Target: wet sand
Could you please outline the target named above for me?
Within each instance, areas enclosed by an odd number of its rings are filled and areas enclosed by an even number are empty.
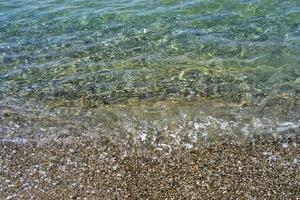
[[[127,151],[105,140],[91,140],[80,138],[67,143],[57,142],[40,145],[34,142],[23,144],[18,144],[3,140],[0,145],[0,199],[296,199],[300,197],[300,143],[299,136],[297,135],[264,136],[249,138],[243,141],[225,140],[218,140],[210,143],[200,145],[190,150],[182,148],[168,150],[143,147],[133,148]]]

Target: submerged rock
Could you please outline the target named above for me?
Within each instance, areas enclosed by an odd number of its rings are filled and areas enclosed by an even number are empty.
[[[272,84],[276,84],[286,82],[293,80],[294,80],[294,78],[288,74],[282,72],[278,72],[273,74],[272,74],[270,78],[269,78],[267,82]]]
[[[270,95],[266,97],[261,101],[259,105],[262,109],[263,111],[267,111],[268,113],[278,117],[283,117],[288,114],[296,107],[296,100],[295,95],[286,93],[281,93],[283,94],[276,94]]]

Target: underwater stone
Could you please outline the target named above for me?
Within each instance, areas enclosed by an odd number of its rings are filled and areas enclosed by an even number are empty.
[[[5,64],[9,64],[13,62],[13,59],[10,57],[5,56],[4,58],[3,56],[3,63]]]
[[[276,72],[278,73],[275,73],[269,78],[267,82],[270,83],[274,84],[275,83],[279,83],[288,81],[293,80],[293,77],[285,73],[281,72]]]
[[[293,94],[282,93],[280,94],[278,94],[270,95],[264,98],[259,104],[262,109],[262,110],[267,111],[272,115],[282,117],[289,113],[295,106],[295,96],[291,95]]]

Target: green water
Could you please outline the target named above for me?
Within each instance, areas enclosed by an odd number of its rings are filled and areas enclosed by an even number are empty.
[[[299,110],[300,74],[300,1],[266,0],[193,0],[189,1],[163,0],[144,1],[140,0],[124,1],[43,0],[45,1],[0,0],[0,84],[1,138],[7,140],[26,138],[37,140],[48,138],[64,139],[76,137],[104,135],[122,141],[129,141],[133,137],[142,142],[150,142],[163,132],[166,136],[161,140],[168,144],[179,144],[186,140],[189,145],[194,144],[210,135],[231,135],[238,136],[256,133],[299,132],[300,123]]]

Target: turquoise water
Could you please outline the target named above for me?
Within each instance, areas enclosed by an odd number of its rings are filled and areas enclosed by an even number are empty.
[[[213,134],[249,134],[253,132],[264,132],[299,131],[300,124],[299,109],[300,74],[300,2],[296,0],[292,1],[274,0],[186,0],[120,1],[46,0],[42,1],[0,0],[0,78],[1,138],[9,139],[20,138],[37,138],[60,137],[65,138],[86,135],[117,134],[116,138],[133,133],[140,135],[140,140],[144,142],[157,133],[156,129],[168,133],[166,143],[180,143],[183,133],[194,132],[184,137],[195,142],[201,137]]]

